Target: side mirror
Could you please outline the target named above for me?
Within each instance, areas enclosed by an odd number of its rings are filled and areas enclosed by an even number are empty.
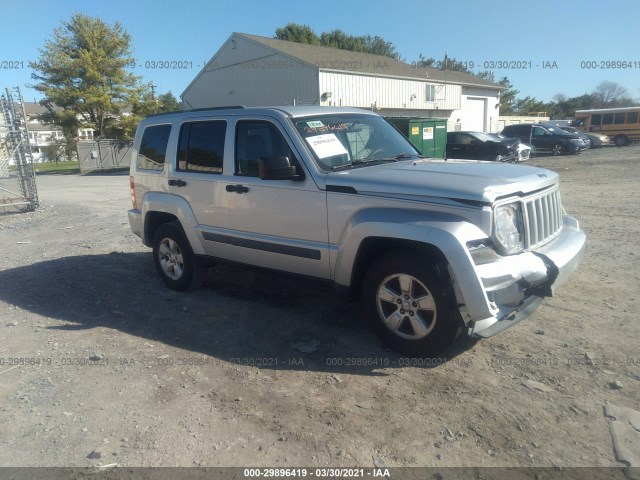
[[[296,167],[291,165],[289,157],[285,156],[268,156],[268,157],[259,157],[259,177],[263,180],[302,180],[303,176],[298,174]]]

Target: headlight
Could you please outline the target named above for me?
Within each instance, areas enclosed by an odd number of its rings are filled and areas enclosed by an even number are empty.
[[[523,250],[523,245],[521,237],[521,227],[522,223],[520,207],[518,203],[513,203],[496,207],[494,213],[494,235],[496,240],[504,249],[506,253],[510,254],[517,253]]]

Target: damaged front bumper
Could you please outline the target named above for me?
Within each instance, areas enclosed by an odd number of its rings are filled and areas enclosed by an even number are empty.
[[[503,257],[496,254],[477,260],[481,256],[476,254],[476,269],[486,293],[493,316],[468,323],[468,334],[484,337],[492,336],[531,315],[545,296],[552,296],[556,288],[561,285],[578,266],[585,252],[586,236],[579,228],[578,222],[573,217],[563,216],[563,229],[559,236],[548,244],[534,251]]]

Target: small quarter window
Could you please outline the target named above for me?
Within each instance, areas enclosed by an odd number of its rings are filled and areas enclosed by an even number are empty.
[[[159,171],[163,170],[165,159],[168,141],[171,129],[171,125],[159,125],[148,127],[144,130],[137,158],[137,168],[145,170],[154,170]]]

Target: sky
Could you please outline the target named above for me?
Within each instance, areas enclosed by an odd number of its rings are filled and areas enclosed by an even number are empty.
[[[297,0],[270,1],[250,0],[219,1],[211,0],[112,0],[108,1],[74,0],[31,0],[27,2],[0,0],[2,16],[0,43],[0,88],[19,86],[26,101],[40,100],[40,94],[28,85],[32,83],[29,62],[37,60],[41,48],[57,27],[77,12],[99,18],[110,24],[119,22],[132,37],[132,48],[137,67],[132,71],[155,85],[157,93],[171,92],[178,97],[205,64],[234,32],[239,32],[272,37],[276,29],[290,22],[309,25],[317,33],[338,29],[352,35],[377,35],[393,43],[405,62],[417,61],[420,55],[442,59],[446,53],[448,57],[474,64],[474,71],[493,70],[497,79],[507,76],[521,97],[529,96],[548,102],[558,93],[570,97],[590,93],[601,81],[614,81],[627,88],[631,97],[640,99],[640,43],[637,38],[640,3],[636,0],[611,0],[607,2],[588,0],[537,0],[533,2],[494,0],[458,0],[454,1],[406,0],[399,2],[376,0],[324,0],[320,2]],[[176,66],[178,61],[188,68],[156,68],[161,65]]]

